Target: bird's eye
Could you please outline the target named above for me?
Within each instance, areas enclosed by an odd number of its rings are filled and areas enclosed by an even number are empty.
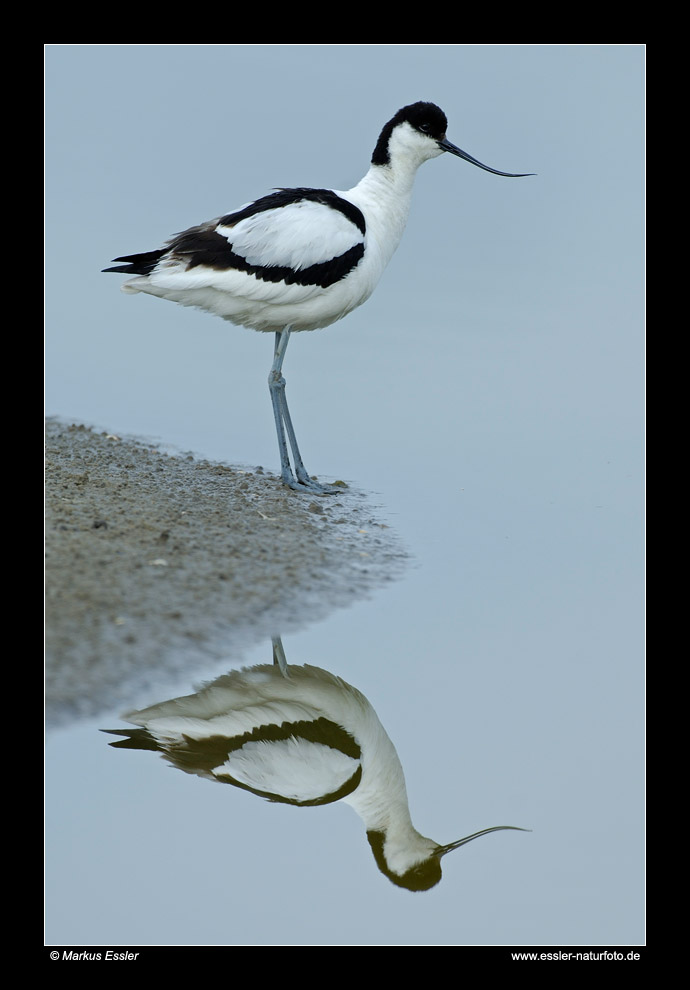
[[[427,123],[423,123],[419,125],[419,129],[423,132],[425,133],[429,133],[431,128],[431,125]]]

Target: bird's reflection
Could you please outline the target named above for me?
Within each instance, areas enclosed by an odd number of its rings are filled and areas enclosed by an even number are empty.
[[[116,747],[153,750],[162,753],[170,764],[185,772],[232,785],[272,801],[307,807],[343,801],[351,805],[362,819],[377,866],[394,884],[415,891],[427,890],[441,881],[441,859],[445,854],[486,833],[517,827],[496,825],[444,846],[419,834],[411,822],[403,770],[396,751],[370,703],[356,688],[323,668],[287,664],[280,638],[273,638],[273,665],[259,665],[225,674],[196,693],[125,714],[124,719],[140,727],[132,730],[106,730],[125,738],[111,744]]]

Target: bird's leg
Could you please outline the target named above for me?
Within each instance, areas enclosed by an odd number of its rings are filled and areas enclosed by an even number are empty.
[[[274,362],[272,374],[276,368],[276,360],[278,361],[279,385],[278,397],[282,419],[292,451],[295,470],[298,480],[303,484],[308,484],[312,482],[303,463],[298,446],[296,436],[289,411],[285,394],[285,380],[282,376],[282,363],[290,336],[290,328],[286,327],[281,334],[277,334]]]
[[[284,483],[295,490],[306,491],[323,494],[340,491],[336,488],[322,485],[310,478],[301,457],[285,394],[285,380],[282,374],[282,365],[290,336],[290,327],[288,326],[275,334],[274,358],[269,377],[269,386],[275,419],[281,462],[281,476]],[[291,469],[286,438],[286,433],[292,452],[296,478]]]
[[[289,326],[281,332],[276,332],[275,337],[274,358],[268,380],[276,427],[281,463],[281,476],[284,483],[293,488],[297,486],[290,464],[283,422],[283,417],[280,398],[282,392],[284,395],[285,381],[282,375],[282,363],[289,338]]]
[[[281,638],[279,637],[272,637],[273,664],[278,666],[283,676],[289,679],[288,666]]]

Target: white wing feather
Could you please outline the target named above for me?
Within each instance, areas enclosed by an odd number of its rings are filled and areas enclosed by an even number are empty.
[[[314,265],[327,262],[343,254],[364,240],[359,228],[341,212],[321,203],[304,200],[286,206],[258,213],[241,221],[232,227],[217,226],[217,231],[228,239],[234,251],[252,265],[287,267],[299,271]]]

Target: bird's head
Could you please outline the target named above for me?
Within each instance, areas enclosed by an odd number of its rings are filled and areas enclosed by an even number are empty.
[[[421,101],[402,108],[386,124],[382,130],[372,157],[372,165],[389,165],[395,156],[404,155],[416,158],[418,164],[447,152],[459,157],[478,167],[494,174],[510,177],[523,177],[534,173],[508,173],[497,170],[485,165],[450,142],[446,135],[448,123],[445,113],[433,103]]]
[[[511,830],[530,831],[516,826],[495,826],[479,831],[446,845],[440,845],[416,833],[413,840],[408,839],[404,845],[397,843],[391,844],[384,831],[368,831],[367,837],[377,864],[381,872],[394,884],[412,891],[426,891],[437,885],[442,878],[441,859],[447,854],[481,836],[500,830]]]

